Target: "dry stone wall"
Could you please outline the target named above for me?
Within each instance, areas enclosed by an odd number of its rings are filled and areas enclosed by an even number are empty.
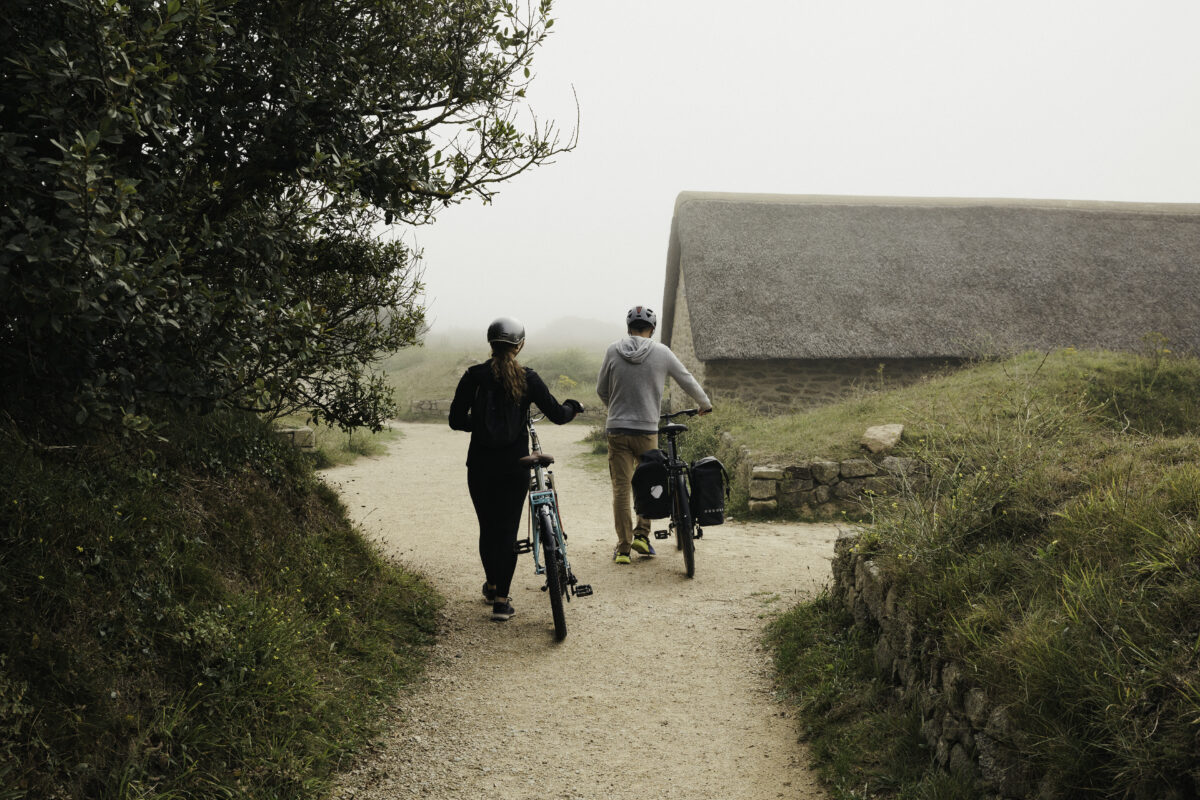
[[[747,479],[749,488],[749,511],[753,513],[788,511],[804,516],[831,518],[844,512],[855,513],[862,512],[872,500],[901,491],[922,479],[916,460],[880,454],[840,460],[814,459],[785,464],[752,465]]]
[[[973,685],[968,674],[959,665],[942,657],[936,640],[922,633],[919,625],[907,614],[898,588],[894,586],[872,558],[858,549],[859,532],[843,532],[836,541],[833,565],[833,594],[853,615],[857,624],[879,631],[874,650],[875,666],[883,679],[893,684],[898,700],[915,703],[922,713],[921,734],[939,766],[975,780],[979,788],[994,800],[1030,800],[1062,796],[1050,777],[1036,775],[1020,756],[1019,736],[1004,706],[995,702],[982,687]]]

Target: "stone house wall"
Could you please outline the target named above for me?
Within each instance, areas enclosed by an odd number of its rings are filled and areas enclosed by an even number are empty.
[[[993,701],[984,689],[972,684],[967,673],[957,664],[942,657],[934,639],[922,635],[919,628],[905,612],[899,593],[868,554],[857,552],[858,532],[843,532],[837,540],[833,565],[833,594],[853,615],[857,624],[878,629],[874,655],[875,665],[883,680],[893,683],[898,700],[917,703],[922,715],[921,734],[939,767],[974,778],[990,798],[1021,800],[1057,796],[1052,776],[1036,776],[1019,756],[1018,736],[1004,706]]]

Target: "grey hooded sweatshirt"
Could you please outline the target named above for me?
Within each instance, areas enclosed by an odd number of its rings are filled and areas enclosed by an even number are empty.
[[[652,433],[658,431],[660,408],[667,376],[672,377],[704,409],[711,409],[711,402],[697,381],[668,347],[649,338],[630,335],[608,346],[597,380],[597,394],[608,409],[606,428],[609,432],[629,432]]]

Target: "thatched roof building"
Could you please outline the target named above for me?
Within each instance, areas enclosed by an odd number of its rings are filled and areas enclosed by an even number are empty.
[[[1164,335],[1179,349],[1200,350],[1200,205],[1054,201],[716,194],[685,192],[678,196],[671,228],[661,329],[663,340],[712,383],[755,392],[769,406],[830,398],[833,388],[808,385],[815,374],[836,373],[841,387],[881,368],[897,376],[917,374],[931,366],[962,359],[983,350],[1002,351],[1064,347],[1136,349],[1150,332]],[[766,370],[770,391],[756,384],[748,375]],[[781,369],[802,381],[775,380]]]

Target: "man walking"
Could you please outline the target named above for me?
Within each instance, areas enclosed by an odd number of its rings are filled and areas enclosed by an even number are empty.
[[[657,435],[661,402],[667,376],[671,377],[698,403],[701,415],[712,411],[711,402],[697,381],[668,347],[651,339],[658,321],[655,312],[643,306],[636,306],[627,313],[627,337],[609,345],[597,381],[597,394],[608,409],[606,428],[610,477],[612,482],[614,519],[618,541],[613,560],[618,564],[630,564],[632,550],[647,557],[656,554],[649,541],[650,521],[638,515],[635,526],[631,520],[631,478],[642,454],[658,446]]]

